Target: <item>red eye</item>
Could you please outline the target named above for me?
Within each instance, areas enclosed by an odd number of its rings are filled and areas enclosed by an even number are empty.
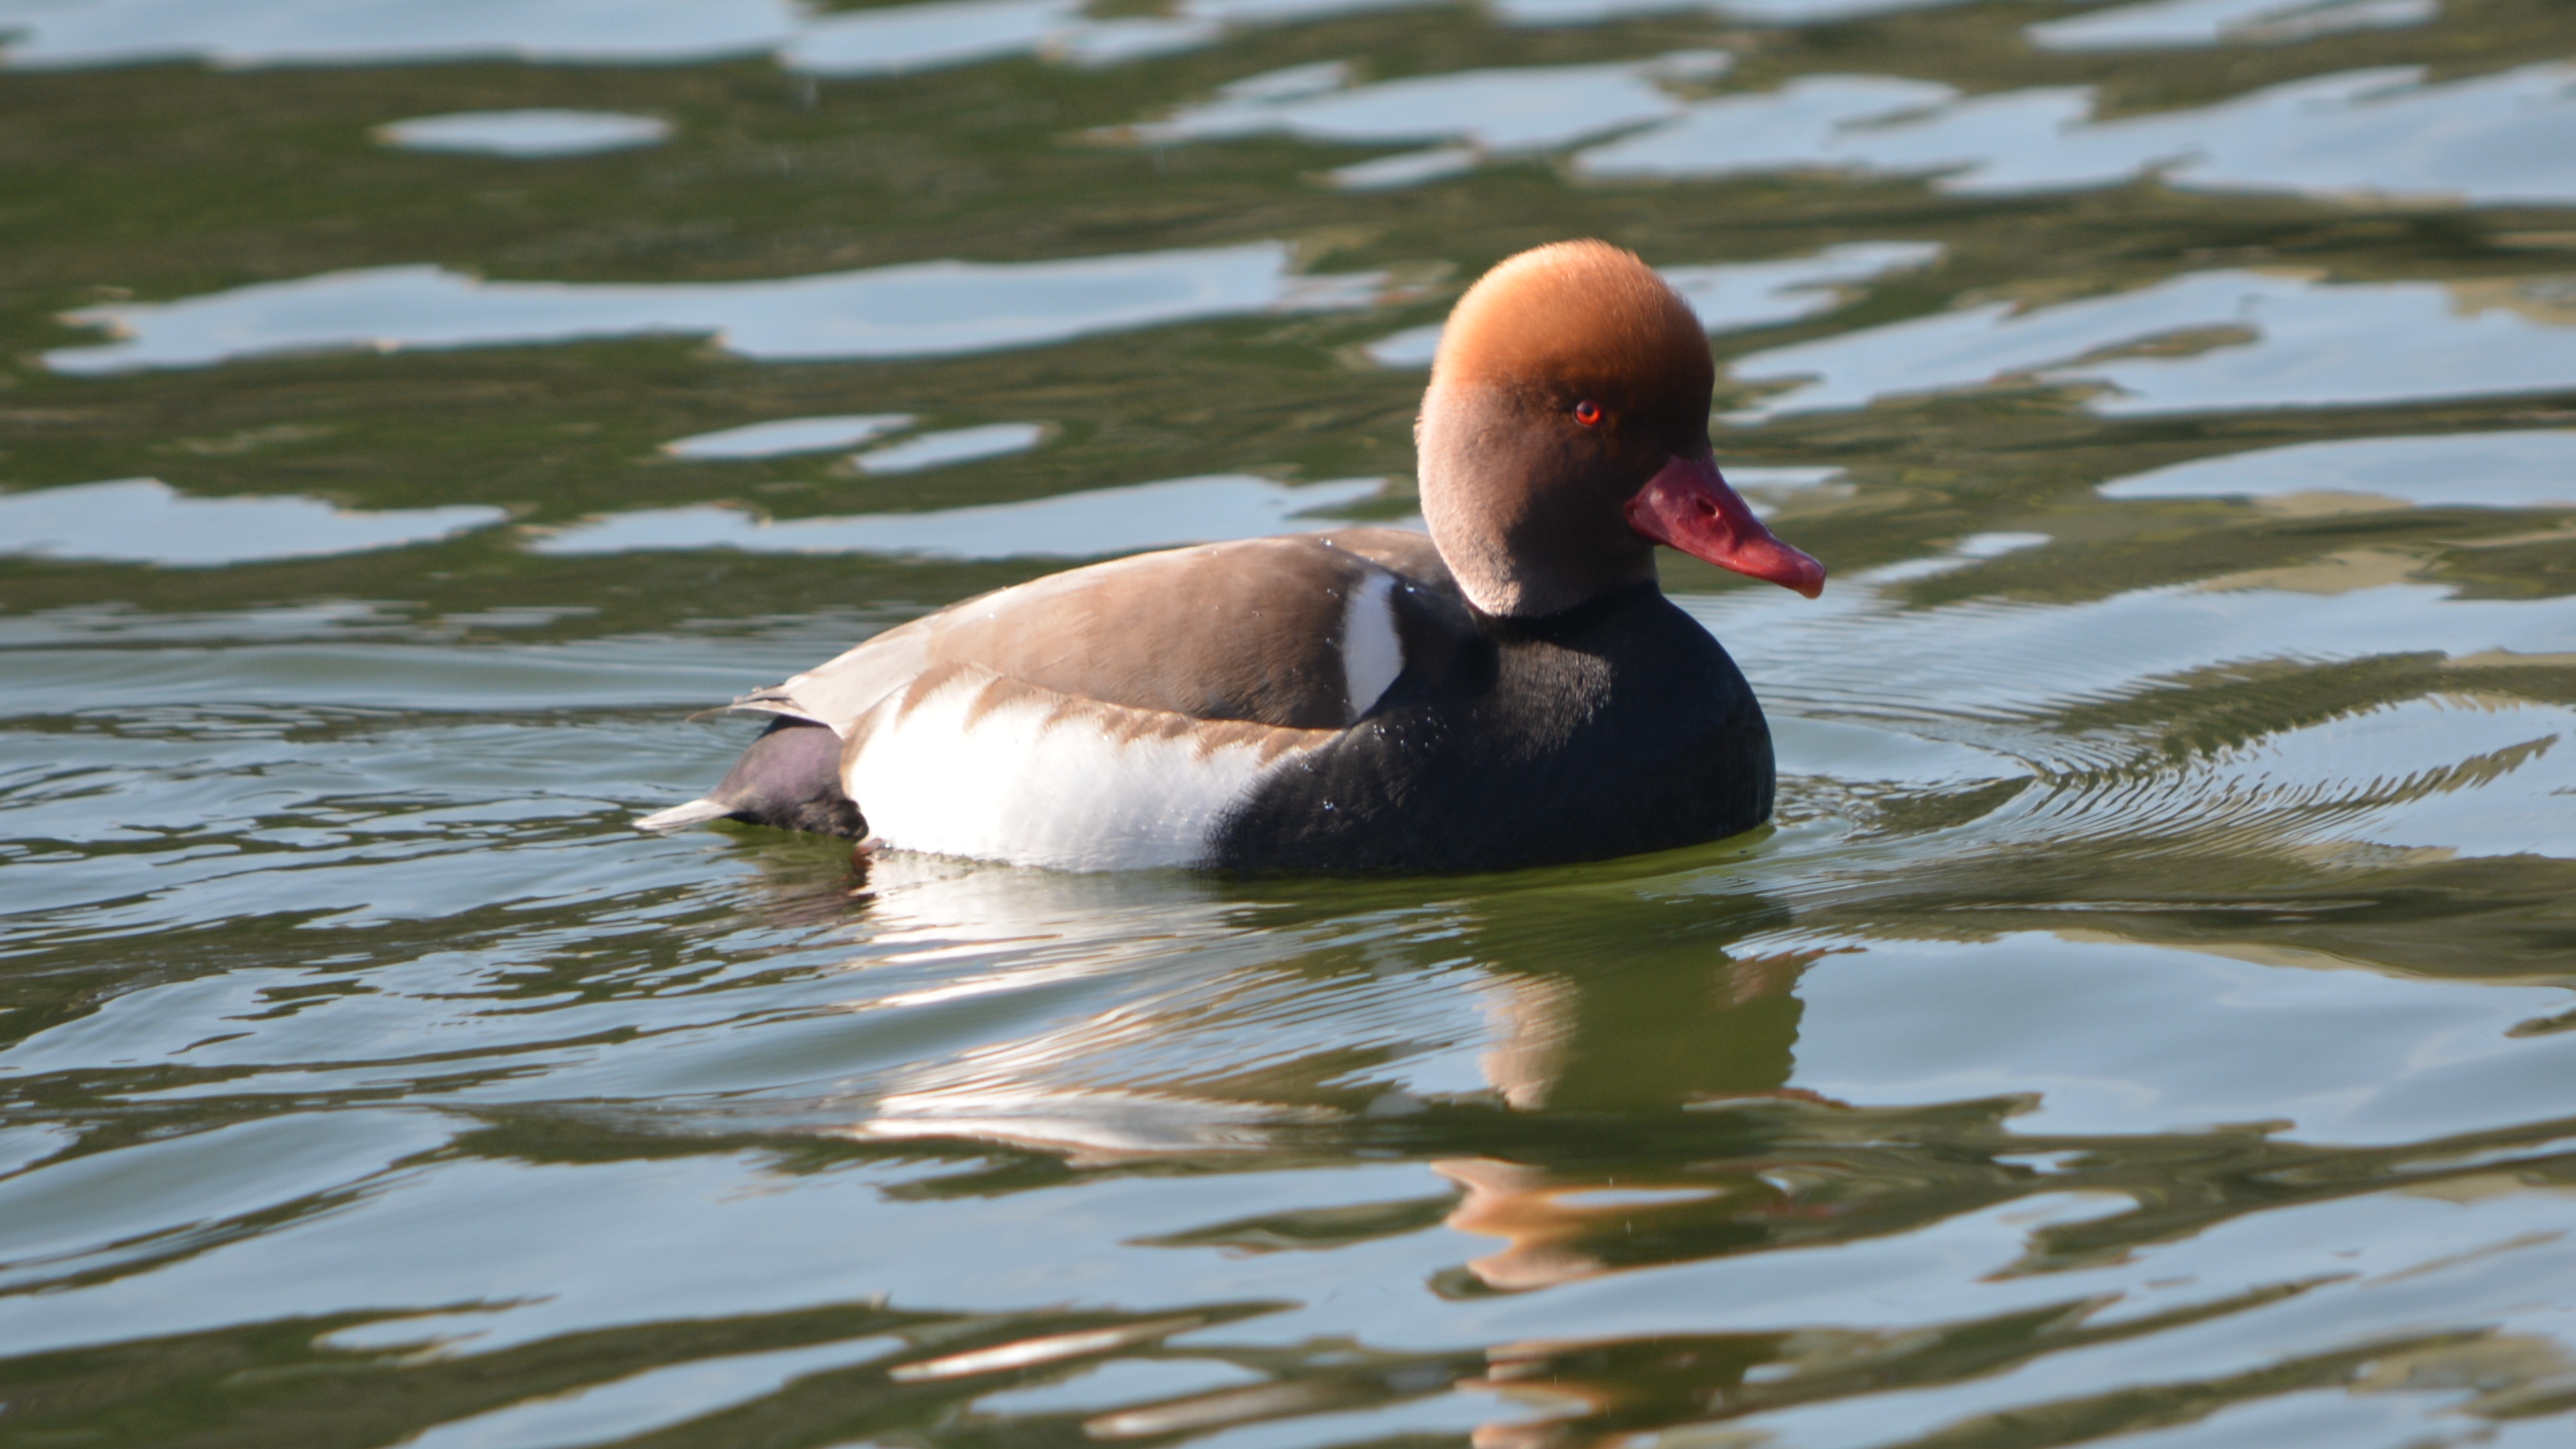
[[[1573,410],[1573,418],[1581,425],[1588,428],[1599,426],[1604,416],[1603,411],[1597,403],[1587,399],[1577,403]]]

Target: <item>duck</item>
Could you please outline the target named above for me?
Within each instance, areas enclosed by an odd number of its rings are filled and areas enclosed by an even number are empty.
[[[771,721],[709,793],[634,822],[648,831],[726,820],[851,837],[865,850],[892,849],[1074,871],[1175,868],[1229,872],[1484,872],[1609,858],[1715,841],[1763,825],[1774,810],[1775,768],[1769,728],[1751,686],[1717,639],[1661,593],[1654,552],[1660,546],[1816,598],[1825,566],[1776,537],[1721,475],[1709,434],[1714,367],[1704,328],[1687,303],[1633,252],[1594,239],[1545,244],[1498,262],[1460,297],[1445,326],[1415,427],[1423,531],[1353,527],[1152,552],[1076,568],[980,596],[885,631],[821,665],[726,706]]]

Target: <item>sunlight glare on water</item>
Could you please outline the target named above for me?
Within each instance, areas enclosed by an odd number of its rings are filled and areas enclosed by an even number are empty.
[[[884,5],[735,0],[0,0],[0,220],[0,1342],[0,1443],[114,1445],[1065,1445],[1698,1449],[2557,1446],[2576,1412],[2576,32],[2549,0],[1485,0],[940,0]],[[1769,523],[1833,570],[1814,602],[1666,555],[1665,588],[1740,661],[1769,714],[1782,778],[1772,827],[1672,854],[1468,879],[1048,873],[730,826],[646,835],[630,822],[704,790],[749,734],[706,710],[934,609],[1096,557],[1364,521],[1419,527],[1411,426],[1447,310],[1474,275],[1528,244],[1586,234],[1632,246],[1697,308],[1717,359],[1716,456]]]

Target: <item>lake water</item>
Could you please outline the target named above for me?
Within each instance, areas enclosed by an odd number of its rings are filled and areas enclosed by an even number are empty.
[[[1484,0],[974,0],[839,10],[761,0],[0,0],[0,1444],[554,1448],[584,1445],[1604,1449],[2566,1445],[2576,1417],[2576,23],[2557,0]],[[1777,826],[1694,851],[1501,877],[1346,879],[1044,874],[741,829],[642,835],[627,822],[711,783],[750,726],[692,714],[963,596],[1120,551],[1413,514],[1409,427],[1440,318],[1467,280],[1517,248],[1583,234],[1631,245],[1691,296],[1720,360],[1718,454],[1779,531],[1835,570],[1816,603],[1666,556],[1665,584],[1744,664],[1781,746]]]

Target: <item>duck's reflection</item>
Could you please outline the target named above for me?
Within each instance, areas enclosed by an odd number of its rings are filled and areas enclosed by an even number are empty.
[[[1474,1449],[1569,1449],[1623,1437],[1624,1433],[1727,1416],[1728,1400],[1756,1372],[1794,1357],[1791,1334],[1728,1334],[1678,1336],[1596,1343],[1527,1342],[1489,1348],[1484,1375],[1460,1381],[1461,1388],[1483,1389],[1537,1403],[1550,1412],[1538,1418],[1482,1424],[1470,1436]]]
[[[1599,1121],[1605,1157],[1519,1161],[1488,1155],[1434,1157],[1430,1167],[1462,1190],[1447,1225],[1506,1245],[1465,1265],[1476,1284],[1491,1290],[1523,1290],[1593,1275],[1620,1266],[1721,1252],[1768,1238],[1763,1219],[1789,1209],[1782,1189],[1752,1173],[1683,1176],[1658,1169],[1657,1154],[1621,1142],[1669,1112],[1712,1103],[1787,1094],[1801,1006],[1792,988],[1815,954],[1730,958],[1724,944],[1772,912],[1736,901],[1712,917],[1707,902],[1663,906],[1672,928],[1648,937],[1609,935],[1630,948],[1607,962],[1505,951],[1487,967],[1509,985],[1497,995],[1497,1032],[1481,1063],[1488,1086],[1513,1110]],[[1483,934],[1489,944],[1510,936],[1508,918]]]
[[[1021,1035],[991,1037],[894,1073],[841,1131],[863,1141],[995,1143],[1093,1169],[1395,1156],[1424,1163],[1453,1195],[1267,1214],[1154,1241],[1177,1251],[1304,1252],[1447,1227],[1497,1245],[1436,1277],[1431,1289],[1451,1296],[1520,1292],[1621,1270],[1742,1251],[1841,1226],[1801,1194],[1799,1166],[1749,1155],[1744,1112],[1820,1109],[1789,1086],[1802,1008],[1795,987],[1816,954],[1744,953],[1737,943],[1786,924],[1786,910],[1757,893],[1712,888],[1713,857],[1494,882],[1240,882],[1179,875],[1067,876],[888,854],[859,858],[837,890],[849,914],[839,929],[884,961],[947,963],[937,982],[871,997],[872,1009],[933,993],[1055,989],[1069,972],[1120,980],[1115,1006],[1055,1014]],[[1091,1438],[1137,1437],[1322,1412],[1338,1406],[1466,1389],[1527,1401],[1474,1431],[1479,1449],[1542,1449],[1592,1440],[1603,1425],[1688,1421],[1776,1348],[1760,1335],[1673,1346],[1516,1344],[1445,1358],[1400,1391],[1329,1375],[1120,1410],[1085,1424]],[[780,892],[800,912],[821,897],[787,862]]]
[[[1643,950],[1626,940],[1606,948],[1624,959],[1544,965],[1530,959],[1488,958],[1487,968],[1509,987],[1495,996],[1496,1038],[1481,1060],[1486,1081],[1512,1108],[1569,1112],[1631,1112],[1779,1091],[1789,1080],[1801,1006],[1792,989],[1814,954],[1731,959],[1720,942],[1695,935]]]
[[[986,1036],[881,1074],[841,1132],[862,1140],[991,1142],[1063,1158],[1076,1167],[1257,1155],[1412,1157],[1457,1189],[1446,1225],[1503,1243],[1458,1270],[1459,1292],[1519,1291],[1624,1267],[1723,1253],[1766,1241],[1804,1212],[1793,1190],[1755,1171],[1686,1171],[1673,1139],[1723,1133],[1723,1104],[1788,1098],[1801,1006],[1794,987],[1816,954],[1741,954],[1731,946],[1784,924],[1787,912],[1757,893],[1711,888],[1706,878],[1725,855],[1485,882],[1249,882],[1164,873],[1079,876],[889,854],[859,857],[832,891],[872,965],[940,966],[938,975],[860,970],[853,981],[881,987],[852,1007],[879,1011],[980,996],[1061,994],[1091,1009],[1007,1013],[1035,1029]],[[807,861],[763,854],[786,912],[803,921],[827,893],[798,875]],[[1262,1221],[1211,1227],[1205,1241],[1239,1247],[1301,1238],[1313,1224]],[[1428,1225],[1409,1211],[1390,1233]]]

